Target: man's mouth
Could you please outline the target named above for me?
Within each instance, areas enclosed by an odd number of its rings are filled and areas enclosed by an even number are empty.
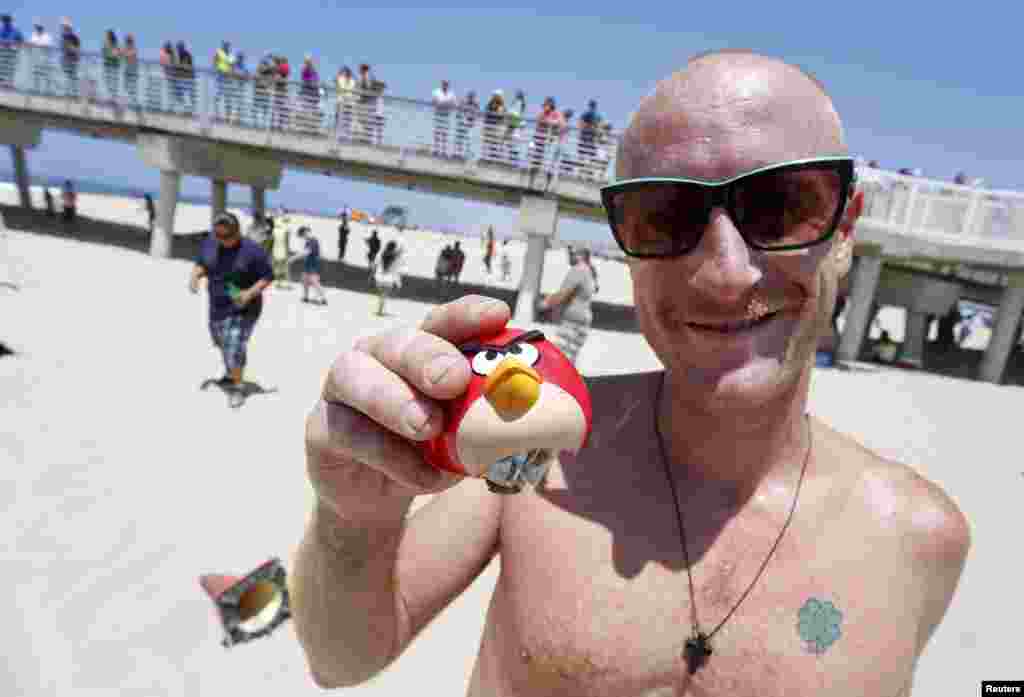
[[[715,332],[723,334],[739,333],[749,331],[764,324],[778,316],[780,310],[776,310],[759,316],[755,318],[709,323],[705,323],[689,322],[688,326],[704,331]]]

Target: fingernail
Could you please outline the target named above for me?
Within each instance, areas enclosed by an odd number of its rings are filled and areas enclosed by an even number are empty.
[[[478,322],[487,314],[497,311],[503,307],[504,303],[497,300],[490,300],[478,306],[475,312],[475,318]]]
[[[420,432],[425,426],[429,420],[430,415],[427,409],[416,400],[408,402],[403,408],[402,413],[402,418],[407,427],[415,434]]]
[[[442,380],[453,365],[454,366],[458,358],[450,355],[436,357],[428,366],[426,375],[431,384],[436,384]]]

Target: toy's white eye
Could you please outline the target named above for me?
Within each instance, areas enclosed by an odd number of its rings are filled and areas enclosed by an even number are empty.
[[[515,343],[506,350],[507,355],[514,357],[528,366],[532,366],[536,364],[540,357],[538,349],[533,345],[524,341]]]
[[[495,350],[487,349],[479,352],[474,356],[471,363],[473,372],[478,375],[485,376],[490,375],[501,361],[505,359],[505,354]]]

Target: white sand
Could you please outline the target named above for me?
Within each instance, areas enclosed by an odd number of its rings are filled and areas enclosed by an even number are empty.
[[[7,465],[3,524],[6,534],[4,599],[6,674],[0,674],[0,695],[321,695],[307,675],[303,658],[289,625],[270,637],[225,651],[212,607],[195,580],[203,572],[244,573],[273,555],[289,561],[302,532],[310,500],[303,459],[303,420],[335,355],[363,333],[420,319],[430,306],[399,298],[389,303],[393,318],[371,317],[371,295],[328,289],[328,308],[300,304],[297,290],[271,292],[251,345],[249,378],[278,393],[252,396],[241,410],[230,411],[220,391],[198,392],[201,380],[219,375],[222,366],[206,335],[206,296],[187,293],[188,262],[159,260],[121,249],[11,230],[0,249],[0,281],[11,276],[22,285],[18,293],[0,287],[0,338],[20,355],[0,359],[0,449]],[[912,463],[949,490],[974,523],[974,552],[947,619],[920,664],[914,695],[976,694],[980,680],[1020,676],[1020,508],[1024,482],[1016,438],[1024,391],[1013,388],[872,368],[862,372],[821,371],[813,384],[812,411],[885,455]],[[498,568],[496,562],[384,676],[346,695],[463,694]],[[582,370],[591,374],[650,369],[658,363],[639,335],[595,331],[581,356]],[[82,213],[141,224],[137,202],[82,195]],[[602,297],[628,303],[628,277],[610,262],[601,266]],[[179,230],[201,230],[210,213],[201,207],[182,207]],[[544,287],[551,290],[564,270],[564,252],[550,254]],[[482,280],[478,246],[469,244],[466,279]],[[334,225],[326,220],[315,227],[329,257],[334,251]],[[423,235],[426,271],[429,276],[440,243]],[[362,260],[360,234],[354,231],[349,253]]]

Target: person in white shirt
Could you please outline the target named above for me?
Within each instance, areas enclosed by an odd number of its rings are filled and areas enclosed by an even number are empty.
[[[395,240],[389,240],[381,254],[379,263],[374,267],[374,283],[378,296],[377,316],[385,316],[385,303],[387,298],[402,286],[402,271],[405,265],[404,251]]]
[[[34,89],[37,93],[49,91],[53,84],[51,75],[53,38],[47,32],[40,21],[36,19],[33,32],[28,42],[33,69]]]
[[[434,127],[434,140],[433,155],[447,158],[448,136],[451,125],[451,115],[457,104],[457,99],[455,95],[450,89],[450,82],[442,79],[441,86],[433,91],[432,100],[435,108]]]

